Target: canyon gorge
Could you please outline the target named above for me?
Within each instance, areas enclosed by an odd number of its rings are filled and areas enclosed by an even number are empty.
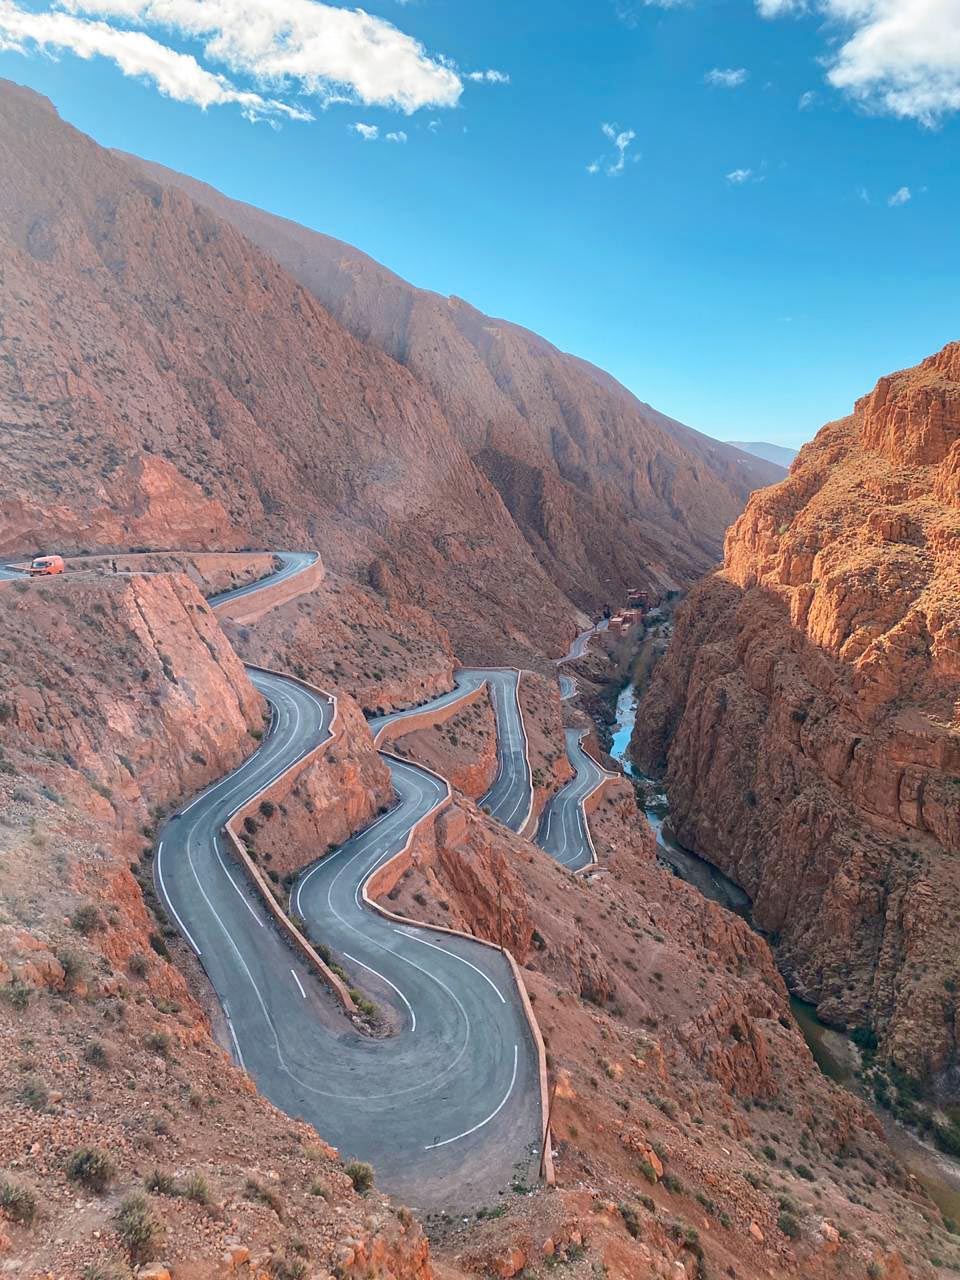
[[[893,1154],[872,1110],[820,1073],[792,1014],[788,986],[834,1024],[870,1034],[882,1059],[953,1096],[956,1055],[955,907],[960,759],[960,345],[887,379],[802,451],[790,472],[707,438],[640,402],[610,377],[523,329],[408,284],[352,247],[233,201],[190,178],[96,146],[29,89],[0,85],[0,449],[0,560],[55,548],[68,558],[62,577],[0,580],[0,1274],[91,1280],[424,1280],[772,1278],[926,1280],[960,1267],[955,1225]],[[160,880],[158,838],[277,731],[254,667],[281,673],[336,706],[330,736],[243,802],[223,867],[253,916],[264,897],[295,968],[312,945],[310,1004],[331,1036],[375,1058],[406,1030],[397,988],[326,946],[322,929],[299,915],[301,877],[397,811],[391,761],[438,776],[450,792],[362,888],[383,919],[431,926],[432,945],[507,947],[544,1073],[555,1179],[540,1178],[537,1142],[522,1149],[511,1178],[460,1204],[426,1194],[408,1207],[301,1107],[276,1108],[243,1063],[233,1021]],[[634,786],[602,750],[596,721],[643,654],[645,627],[594,631],[581,656],[555,664],[604,605],[623,606],[631,588],[687,597],[639,709],[631,754],[666,782],[676,834],[746,889],[763,935],[674,876],[659,858]],[[574,774],[563,737],[574,728],[610,775],[584,805],[597,864],[574,876],[536,844],[538,817]],[[498,822],[488,800],[507,758],[490,685],[437,711],[462,666],[513,667],[531,816]],[[296,578],[282,579],[274,550],[318,553]],[[415,710],[374,737],[375,716]],[[346,1017],[331,975],[350,982]]]

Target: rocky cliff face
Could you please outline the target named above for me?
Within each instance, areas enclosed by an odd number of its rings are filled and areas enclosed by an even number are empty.
[[[637,718],[637,758],[665,770],[674,822],[681,841],[714,861],[752,894],[756,922],[777,937],[780,963],[796,987],[829,1022],[876,1030],[883,1052],[911,1074],[947,1073],[957,1066],[958,1031],[955,904],[960,886],[960,539],[960,344],[952,344],[914,369],[883,379],[848,418],[830,424],[802,451],[787,481],[754,496],[727,538],[724,569],[698,586],[678,617],[675,638]]]
[[[782,478],[782,468],[710,439],[644,405],[601,370],[561,352],[532,332],[482,314],[461,299],[416,289],[353,247],[225,197],[208,186],[155,165],[123,157],[166,188],[187,192],[270,254],[351,333],[407,368],[431,393],[453,432],[486,480],[495,486],[523,537],[554,584],[582,607],[592,608],[642,582],[686,582],[716,561],[724,532],[753,488]]]
[[[6,582],[0,586],[0,711],[4,748],[31,751],[58,771],[58,785],[73,799],[129,829],[148,817],[148,805],[167,802],[224,775],[254,748],[251,732],[262,730],[264,707],[210,609],[191,582],[179,575],[101,575],[86,573],[48,580]]]

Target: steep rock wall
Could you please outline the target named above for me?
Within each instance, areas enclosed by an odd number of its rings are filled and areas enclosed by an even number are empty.
[[[780,963],[791,980],[829,1022],[874,1028],[886,1053],[911,1074],[945,1073],[956,1065],[958,1053],[955,935],[960,843],[960,521],[955,458],[960,432],[960,345],[954,344],[914,369],[883,379],[846,420],[830,424],[802,451],[786,482],[756,495],[727,538],[724,569],[698,586],[678,615],[676,634],[637,717],[634,752],[649,768],[665,769],[673,820],[681,842],[704,853],[741,884],[753,898],[755,920],[777,938]]]

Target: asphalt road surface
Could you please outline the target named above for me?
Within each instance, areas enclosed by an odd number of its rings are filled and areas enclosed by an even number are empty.
[[[594,854],[588,833],[588,821],[583,805],[584,801],[608,775],[582,748],[581,741],[587,731],[575,728],[566,728],[565,734],[568,757],[575,770],[575,777],[550,798],[542,814],[535,837],[535,843],[559,862],[574,872],[592,864]]]
[[[208,604],[215,607],[241,597],[255,593],[267,585],[272,586],[279,582],[295,576],[316,562],[319,553],[313,552],[276,552],[274,557],[281,562],[281,569],[268,577],[208,598]]]
[[[432,708],[448,707],[483,684],[487,684],[496,722],[498,769],[492,786],[478,801],[492,816],[516,832],[525,825],[532,807],[532,777],[527,757],[526,740],[518,698],[519,674],[517,670],[497,668],[461,668],[455,674],[455,689],[417,708],[371,718],[369,724],[374,735],[385,725]]]
[[[575,638],[566,654],[555,661],[558,666],[566,662],[576,660],[584,656],[590,640],[593,636],[607,629],[609,624],[609,620],[604,618],[590,628],[582,632]]]
[[[165,903],[207,972],[224,1008],[236,1058],[268,1098],[287,1113],[307,1119],[345,1155],[373,1162],[379,1185],[419,1209],[457,1209],[492,1203],[514,1176],[535,1182],[541,1137],[538,1061],[508,963],[500,952],[477,942],[387,920],[362,905],[361,885],[374,870],[402,848],[412,826],[447,796],[444,781],[408,762],[387,758],[397,796],[396,805],[350,841],[303,873],[294,888],[293,906],[315,941],[328,945],[355,984],[389,1012],[393,1033],[380,1039],[361,1034],[333,1002],[323,983],[280,937],[223,844],[221,829],[230,815],[329,735],[333,704],[286,677],[248,668],[252,681],[273,707],[272,725],[257,751],[234,772],[202,793],[166,824],[159,838],[154,874]],[[522,809],[517,798],[525,784],[511,776],[516,755],[507,691],[516,673],[466,672],[459,689],[437,701],[455,700],[476,683],[495,675],[508,728],[496,804]],[[275,578],[239,590],[247,594]]]

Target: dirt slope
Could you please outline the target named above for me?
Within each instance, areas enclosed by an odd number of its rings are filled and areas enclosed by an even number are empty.
[[[327,564],[442,617],[462,651],[559,648],[574,629],[573,610],[543,573],[492,485],[474,466],[428,390],[394,361],[350,335],[275,261],[179,191],[162,188],[61,121],[45,99],[5,82],[0,89],[0,313],[3,317],[0,369],[0,442],[6,466],[0,488],[0,552],[19,553],[52,543],[64,549],[141,545],[219,548],[244,545],[317,547]]]
[[[151,178],[191,195],[268,252],[353,334],[405,365],[434,396],[452,430],[479,469],[496,487],[533,552],[557,586],[583,607],[592,608],[641,581],[687,581],[717,561],[725,528],[739,514],[751,489],[783,478],[783,469],[701,435],[642,403],[600,369],[560,351],[534,333],[483,314],[458,297],[446,298],[414,287],[353,247],[226,197],[206,185],[148,162],[124,157]]]
[[[673,815],[681,842],[704,852],[753,896],[756,921],[778,938],[780,963],[799,991],[816,1002],[824,1019],[874,1031],[884,1053],[909,1074],[950,1083],[958,1061],[956,906],[960,892],[960,447],[960,344],[952,344],[914,369],[881,380],[848,418],[827,425],[801,453],[787,481],[754,497],[728,536],[723,570],[701,583],[680,613],[674,640],[637,719],[639,759],[665,768]]]

